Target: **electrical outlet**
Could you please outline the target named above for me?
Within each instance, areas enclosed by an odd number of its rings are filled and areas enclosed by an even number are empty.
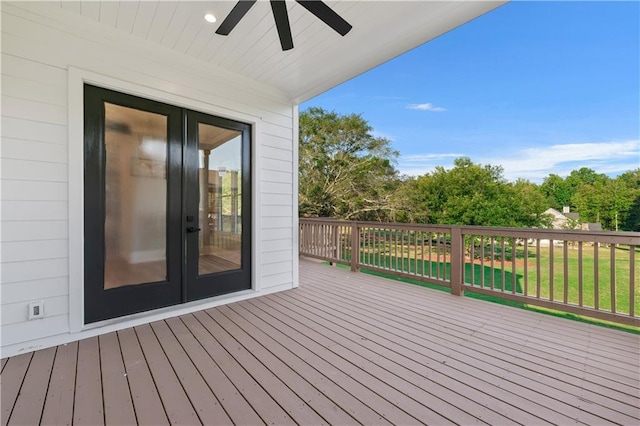
[[[28,304],[28,319],[30,320],[43,318],[44,316],[44,302],[42,301],[35,301]]]

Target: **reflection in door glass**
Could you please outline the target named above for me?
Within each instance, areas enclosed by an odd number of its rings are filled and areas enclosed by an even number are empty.
[[[199,222],[201,229],[199,240],[198,274],[202,275],[224,271],[240,269],[242,265],[241,250],[242,219],[241,188],[242,177],[241,172],[242,157],[241,148],[241,132],[221,128],[206,124],[198,123],[199,161]]]
[[[105,143],[106,157],[105,190],[106,211],[105,224],[105,268],[104,289],[166,280],[166,212],[167,180],[166,176],[167,162],[167,116],[105,103]]]

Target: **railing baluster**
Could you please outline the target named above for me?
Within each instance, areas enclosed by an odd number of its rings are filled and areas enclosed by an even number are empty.
[[[480,270],[481,275],[480,279],[481,283],[481,287],[484,288],[485,286],[485,270],[484,266],[485,258],[485,247],[484,236],[481,236],[480,245],[481,243],[481,253],[480,257],[481,261],[481,272]]]
[[[440,248],[441,233],[437,232],[436,235],[436,278],[443,278],[440,274],[440,252],[442,249]]]
[[[367,252],[366,257],[367,261],[367,265],[372,265],[371,254],[372,254],[371,235],[371,229],[367,227],[366,232],[366,246]]]
[[[421,237],[421,251],[420,256],[421,262],[421,276],[423,277],[425,276],[424,271],[425,262],[424,255],[424,247],[425,231],[421,231],[420,233]]]
[[[462,251],[461,249],[461,258],[460,262],[462,269],[461,274],[462,272],[462,288],[464,288],[464,285],[466,281],[467,276],[466,269],[466,252],[465,237],[463,233],[461,236]],[[460,229],[461,231],[462,233],[462,229]]]
[[[541,247],[540,238],[537,238],[536,241],[536,298],[540,299],[541,295]]]
[[[568,302],[568,294],[569,290],[568,281],[569,276],[568,263],[568,241],[564,239],[563,244],[563,274],[564,294],[563,301],[566,305]]]
[[[379,257],[377,259],[377,256],[379,256],[378,233],[378,229],[377,227],[373,229],[373,255],[372,253],[373,260],[372,260],[375,267],[379,267],[379,261],[378,263]]]
[[[431,277],[432,275],[432,240],[433,234],[430,230],[428,233],[428,277]]]
[[[383,264],[385,269],[388,269],[389,263],[389,261],[387,255],[387,245],[388,247],[387,240],[387,230],[385,227],[383,230],[383,245],[382,252],[384,256]]]
[[[616,244],[611,243],[610,248],[610,284],[611,306],[611,312],[616,314],[616,272],[615,268],[616,260],[615,252],[616,248]]]
[[[475,282],[475,236],[470,234],[470,284],[473,286]]]
[[[490,247],[491,251],[490,266],[491,271],[490,276],[490,286],[491,290],[494,290],[495,286],[495,240],[493,236],[491,236],[490,239]]]
[[[594,300],[594,309],[599,311],[599,258],[598,260],[599,254],[599,243],[594,241]]]
[[[418,267],[417,258],[418,254],[417,245],[417,239],[418,231],[413,231],[414,241],[413,239],[414,257],[414,269],[413,273],[418,276]]]
[[[447,275],[447,270],[446,266],[447,258],[447,248],[446,237],[445,240],[445,246],[444,251],[445,249],[443,264],[444,276],[444,280],[448,280],[451,281],[451,263],[453,259],[453,233],[451,233],[453,232],[449,233],[449,242],[448,246],[449,254],[449,264],[450,266],[449,271],[449,275]]]
[[[404,245],[405,235],[405,231],[401,229],[401,266],[400,268],[401,272],[407,272],[405,271],[404,258],[404,252],[405,248]]]
[[[578,290],[579,306],[582,307],[584,302],[583,299],[584,298],[583,291],[583,243],[581,240],[578,244]]]
[[[392,256],[393,262],[393,270],[397,270],[397,231],[390,231],[391,233],[391,239],[393,246],[393,258]]]
[[[629,277],[629,315],[634,318],[635,315],[635,255],[636,245],[629,245],[629,262],[630,266]]]
[[[325,236],[326,230],[326,226],[327,225],[324,224],[320,225],[319,234],[319,248],[321,255],[325,257],[327,256],[326,249]]]
[[[554,300],[554,260],[555,262],[554,255],[554,240],[550,238],[549,243],[549,300],[552,301]]]
[[[342,225],[338,225],[336,231],[336,245],[337,249],[336,254],[336,258],[339,260],[343,260],[344,254],[343,235],[344,229]]]
[[[351,261],[351,271],[356,272],[359,270],[359,253],[360,247],[359,228],[357,222],[353,222],[351,230],[352,236],[351,234],[352,239],[351,244],[352,248]]]
[[[506,288],[506,282],[505,262],[506,254],[505,237],[502,237],[501,240],[501,273],[501,291],[505,292]]]
[[[523,291],[525,296],[528,296],[528,241],[528,237],[527,237],[525,238],[524,239],[524,257],[523,255],[524,263],[524,287]]]
[[[512,265],[512,294],[516,294],[516,288],[517,284],[516,279],[516,259],[517,261],[516,252],[516,240],[515,237],[512,241],[511,251],[512,251],[511,257]]]

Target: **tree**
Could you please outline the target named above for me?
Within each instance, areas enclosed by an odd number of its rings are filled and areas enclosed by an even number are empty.
[[[546,197],[550,207],[561,210],[563,206],[569,206],[572,195],[573,197],[573,192],[569,185],[565,181],[562,177],[556,174],[551,174],[545,178],[540,188],[542,192]]]
[[[573,170],[565,179],[556,174],[551,174],[545,178],[540,188],[548,200],[549,206],[561,211],[564,206],[577,207],[573,202],[575,194],[585,185],[596,185],[604,183],[608,178],[606,175],[597,173],[592,169],[583,167],[577,170]]]
[[[329,217],[356,220],[387,220],[392,213],[393,206],[392,195],[398,184],[397,172],[394,166],[399,153],[391,148],[389,139],[372,136],[372,127],[358,114],[342,115],[313,107],[301,113],[299,123],[300,140],[299,161],[299,203],[300,215],[304,217]]]
[[[640,170],[626,172],[614,179],[598,174],[596,179],[580,184],[572,198],[572,203],[578,211],[583,222],[597,222],[602,224],[603,229],[614,230],[635,230],[639,228],[637,208],[640,191]]]
[[[545,217],[541,214],[547,208],[545,198],[534,183],[523,180],[510,184],[503,178],[503,168],[496,166],[474,164],[467,156],[454,160],[454,166],[450,171],[438,166],[434,172],[407,181],[408,187],[399,193],[410,210],[406,212],[406,221],[440,224],[474,225],[479,226],[506,226],[529,227],[544,225]]]
[[[626,172],[617,177],[629,190],[631,202],[628,207],[627,213],[624,217],[620,219],[621,226],[621,230],[630,231],[640,231],[640,168]]]

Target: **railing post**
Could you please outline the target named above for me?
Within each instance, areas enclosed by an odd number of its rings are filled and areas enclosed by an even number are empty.
[[[464,239],[461,227],[457,226],[453,226],[451,229],[451,255],[450,262],[451,274],[450,276],[451,294],[458,296],[463,295],[463,284],[464,258]]]
[[[359,260],[360,252],[359,229],[358,222],[354,221],[351,225],[351,272],[359,272]]]

